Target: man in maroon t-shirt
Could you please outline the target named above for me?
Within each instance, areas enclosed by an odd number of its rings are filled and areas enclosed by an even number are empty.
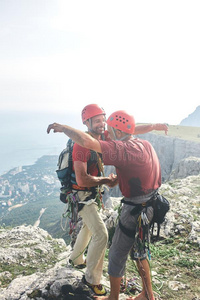
[[[148,224],[151,220],[153,216],[153,207],[147,204],[161,184],[161,180],[160,165],[156,154],[153,148],[149,142],[139,139],[135,139],[131,136],[135,131],[135,122],[132,116],[123,111],[114,112],[107,120],[109,134],[114,141],[99,141],[84,132],[77,130],[66,125],[62,125],[57,123],[50,124],[47,130],[48,134],[52,129],[55,132],[63,132],[71,138],[78,144],[86,148],[91,149],[103,155],[104,164],[109,165],[115,165],[118,177],[120,189],[124,197],[124,203],[119,224],[116,229],[111,248],[109,252],[109,267],[108,272],[110,276],[111,288],[111,292],[109,296],[103,299],[118,300],[119,296],[120,286],[121,279],[124,273],[125,265],[128,254],[132,247],[134,249],[133,253],[133,257],[137,262],[138,267],[143,280],[143,291],[136,299],[146,300],[147,299],[153,300],[154,298],[151,283],[149,265],[146,259],[146,248],[142,249],[144,251],[138,251],[138,245],[135,238],[138,230],[138,217],[142,218],[142,222]],[[131,214],[137,205],[141,205],[142,209],[138,214]],[[167,127],[163,130],[167,131]]]

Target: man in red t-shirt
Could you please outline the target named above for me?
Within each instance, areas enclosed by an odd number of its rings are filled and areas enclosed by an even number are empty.
[[[99,208],[102,206],[101,199],[102,185],[106,184],[111,187],[117,184],[117,176],[113,174],[107,177],[104,176],[101,154],[83,147],[76,143],[75,142],[73,149],[72,157],[73,161],[73,166],[75,173],[76,184],[72,183],[73,192],[78,195],[79,203],[79,215],[82,217],[83,225],[78,235],[69,260],[75,265],[80,267],[82,265],[86,262],[86,269],[85,274],[83,277],[83,282],[89,286],[94,291],[96,295],[105,295],[106,291],[104,287],[100,283],[103,270],[103,262],[108,239],[108,235],[106,227],[99,212]],[[88,132],[87,134],[98,140],[101,139],[105,139],[104,133],[106,124],[105,119],[105,111],[96,104],[89,104],[82,111],[82,121],[87,127]],[[85,251],[88,245],[87,260],[85,257]]]
[[[103,155],[104,164],[115,166],[118,177],[120,189],[124,197],[124,204],[120,219],[120,225],[117,226],[116,231],[109,254],[109,270],[111,285],[111,293],[109,297],[104,299],[112,299],[117,300],[119,296],[120,283],[123,275],[126,261],[130,249],[134,246],[138,215],[130,215],[135,203],[135,205],[148,202],[154,193],[159,187],[161,183],[160,165],[156,154],[149,142],[138,139],[133,139],[132,134],[136,132],[134,118],[123,111],[119,111],[111,115],[107,121],[109,134],[116,141],[105,141],[94,139],[92,136],[72,128],[68,126],[55,123],[50,125],[47,130],[48,134],[52,129],[55,132],[63,132],[71,138],[78,144],[86,148],[91,149]],[[145,276],[143,279],[144,286],[141,295],[136,299],[154,299],[152,289],[149,270],[149,266],[146,260],[146,254],[145,250],[141,253],[135,250],[134,257],[137,261],[140,272],[145,272]],[[147,206],[144,213],[149,223],[153,216],[153,210],[151,206]],[[152,125],[144,125],[143,130],[140,126],[140,134],[154,129]],[[167,131],[167,125],[158,124],[159,130],[163,130]],[[126,204],[132,201],[132,205]],[[112,177],[115,179],[114,175],[109,175]],[[131,236],[126,234],[131,232]]]

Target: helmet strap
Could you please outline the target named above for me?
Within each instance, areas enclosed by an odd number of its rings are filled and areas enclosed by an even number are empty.
[[[132,136],[129,134],[127,134],[120,139],[119,140],[119,141],[123,141],[124,140],[129,136]]]
[[[116,133],[114,128],[112,126],[111,129],[114,136],[115,140],[121,141],[125,140],[129,135],[130,137],[130,134],[127,134],[123,136],[123,137],[119,139],[116,137]]]
[[[90,125],[91,130],[92,132],[92,118],[89,118],[88,120]]]
[[[114,136],[114,139],[117,140],[116,134],[114,129],[115,128],[111,127],[112,132]]]

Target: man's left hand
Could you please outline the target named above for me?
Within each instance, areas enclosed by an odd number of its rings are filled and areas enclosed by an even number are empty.
[[[109,187],[113,187],[118,184],[118,179],[117,175],[116,175],[112,173],[108,176],[110,180],[109,184],[108,182],[107,184]]]
[[[166,136],[168,132],[168,128],[169,129],[167,125],[167,124],[158,123],[153,125],[154,126],[154,130],[163,131],[161,130],[165,131]]]
[[[63,125],[56,123],[52,123],[54,124],[50,124],[47,129],[47,130],[48,135],[52,129],[54,133],[59,132],[63,132]]]

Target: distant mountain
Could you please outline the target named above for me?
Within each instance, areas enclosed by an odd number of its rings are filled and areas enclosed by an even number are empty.
[[[200,127],[200,104],[191,115],[190,113],[187,118],[183,119],[180,124],[180,125],[185,126],[187,126]]]

